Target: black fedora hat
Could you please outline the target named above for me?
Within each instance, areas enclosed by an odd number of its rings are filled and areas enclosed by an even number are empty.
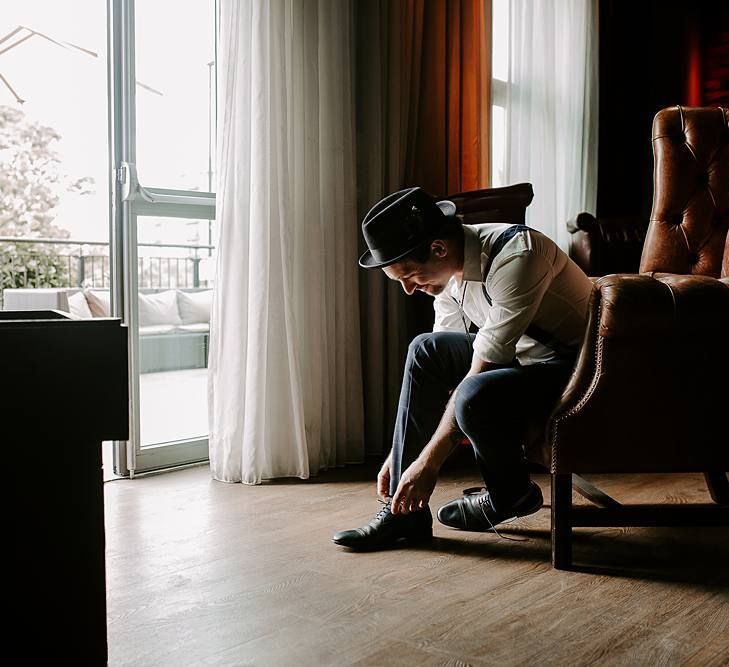
[[[455,215],[456,211],[455,204],[447,200],[437,201],[420,187],[412,187],[387,195],[369,211],[362,222],[362,232],[369,249],[359,258],[359,265],[364,268],[380,268],[396,263],[422,244],[434,239],[447,217]]]

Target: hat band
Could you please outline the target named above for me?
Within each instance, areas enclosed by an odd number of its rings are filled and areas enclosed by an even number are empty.
[[[407,239],[411,243],[403,244],[391,244],[375,248],[370,248],[370,252],[372,256],[378,263],[382,262],[386,262],[394,258],[399,257],[413,250],[429,241],[429,238],[414,239]]]

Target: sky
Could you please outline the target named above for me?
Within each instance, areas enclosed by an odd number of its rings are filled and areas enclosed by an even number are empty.
[[[0,19],[0,39],[21,25],[63,42],[70,42],[97,55],[59,46],[36,35],[0,55],[0,71],[24,102],[21,106],[0,80],[0,104],[21,109],[28,118],[57,129],[62,138],[56,148],[61,158],[64,172],[73,178],[89,176],[95,180],[95,195],[65,195],[57,211],[56,224],[70,231],[73,238],[107,241],[108,237],[108,176],[107,53],[106,1],[100,0],[2,0]],[[208,190],[208,156],[212,152],[214,169],[214,142],[210,141],[211,68],[207,64],[214,59],[214,0],[136,0],[136,37],[137,99],[137,165],[141,184],[154,187]],[[187,242],[204,229],[184,221],[164,222],[154,219],[139,219],[139,237],[146,242]],[[0,52],[12,43],[12,39],[0,44]],[[201,242],[207,243],[207,234],[201,234]]]

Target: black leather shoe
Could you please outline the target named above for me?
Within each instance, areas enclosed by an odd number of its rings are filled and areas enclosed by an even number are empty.
[[[496,525],[505,521],[537,512],[542,507],[543,498],[540,488],[536,483],[530,481],[530,485],[528,491],[512,505],[508,507],[495,508],[489,492],[465,496],[447,503],[438,510],[437,517],[440,522],[447,526],[463,530],[483,532],[493,530]]]
[[[400,542],[415,543],[431,540],[432,536],[432,517],[429,507],[407,514],[392,515],[389,501],[382,508],[371,522],[360,528],[341,531],[335,534],[332,539],[334,543],[359,551],[371,551],[389,548]]]

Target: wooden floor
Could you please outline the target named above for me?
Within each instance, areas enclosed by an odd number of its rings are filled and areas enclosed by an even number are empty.
[[[353,554],[329,542],[333,531],[363,524],[380,508],[374,497],[372,465],[328,472],[311,481],[289,480],[252,487],[211,481],[207,466],[106,484],[109,665],[383,665],[729,665],[729,530],[717,529],[576,529],[575,559],[583,568],[577,572],[557,572],[549,566],[549,509],[514,523],[504,533],[511,541],[488,534],[466,534],[436,524],[432,546],[368,554]],[[691,502],[708,500],[702,476],[653,476],[589,477],[619,500]],[[433,498],[433,509],[479,481],[475,473],[452,468],[443,475]],[[546,498],[550,498],[547,476],[536,476]]]

